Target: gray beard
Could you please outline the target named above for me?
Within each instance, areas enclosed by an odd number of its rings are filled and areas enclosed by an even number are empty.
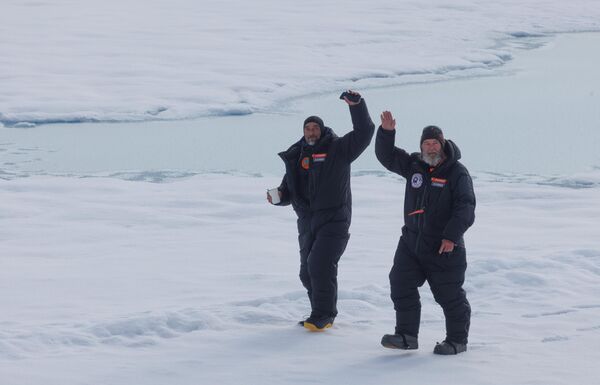
[[[433,167],[437,166],[442,160],[442,153],[437,153],[439,154],[432,156],[427,155],[429,154],[421,153],[421,159],[430,166]]]
[[[314,146],[316,144],[316,140],[306,140],[306,143],[310,146]]]

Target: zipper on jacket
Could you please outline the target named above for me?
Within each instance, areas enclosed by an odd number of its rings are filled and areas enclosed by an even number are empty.
[[[420,201],[420,205],[422,212],[418,218],[417,226],[418,230],[416,244],[415,249],[415,253],[418,257],[420,243],[423,230],[424,222],[424,217],[426,213],[425,198],[427,197],[429,190],[429,184],[430,182],[428,177],[427,183],[425,183],[424,191]]]

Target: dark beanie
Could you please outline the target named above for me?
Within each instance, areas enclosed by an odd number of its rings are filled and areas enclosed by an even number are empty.
[[[319,125],[321,131],[323,131],[324,127],[324,125],[323,121],[320,117],[316,116],[310,116],[304,120],[303,128],[306,124],[311,122],[315,123]]]
[[[445,141],[442,130],[439,127],[431,125],[424,128],[422,134],[420,142],[421,146],[425,140],[430,139],[436,139],[440,143],[443,148],[445,144]]]

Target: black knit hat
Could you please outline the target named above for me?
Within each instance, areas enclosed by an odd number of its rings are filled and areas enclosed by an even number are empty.
[[[307,125],[306,124],[311,122],[315,123],[319,125],[321,131],[325,130],[324,129],[324,125],[323,121],[320,117],[316,116],[308,116],[310,117],[306,118],[303,124],[303,127]]]
[[[430,139],[436,139],[440,143],[443,148],[445,144],[445,141],[442,130],[439,127],[431,125],[424,128],[422,134],[420,142],[421,146],[425,140]]]

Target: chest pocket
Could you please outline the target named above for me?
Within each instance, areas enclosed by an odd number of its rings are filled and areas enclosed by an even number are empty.
[[[310,159],[309,180],[309,194],[313,200],[318,189],[319,179],[325,162],[327,158],[327,153],[317,153],[312,155]]]
[[[324,168],[327,158],[327,154],[325,153],[320,153],[316,154],[313,154],[311,158],[311,173],[315,179],[318,177]]]
[[[327,157],[327,153],[318,153],[316,154],[312,154],[312,165],[315,166],[319,166],[323,164],[326,161]]]
[[[430,182],[428,202],[428,207],[430,208],[430,212],[437,216],[451,211],[452,199],[452,194],[449,180],[441,178],[432,177]]]

